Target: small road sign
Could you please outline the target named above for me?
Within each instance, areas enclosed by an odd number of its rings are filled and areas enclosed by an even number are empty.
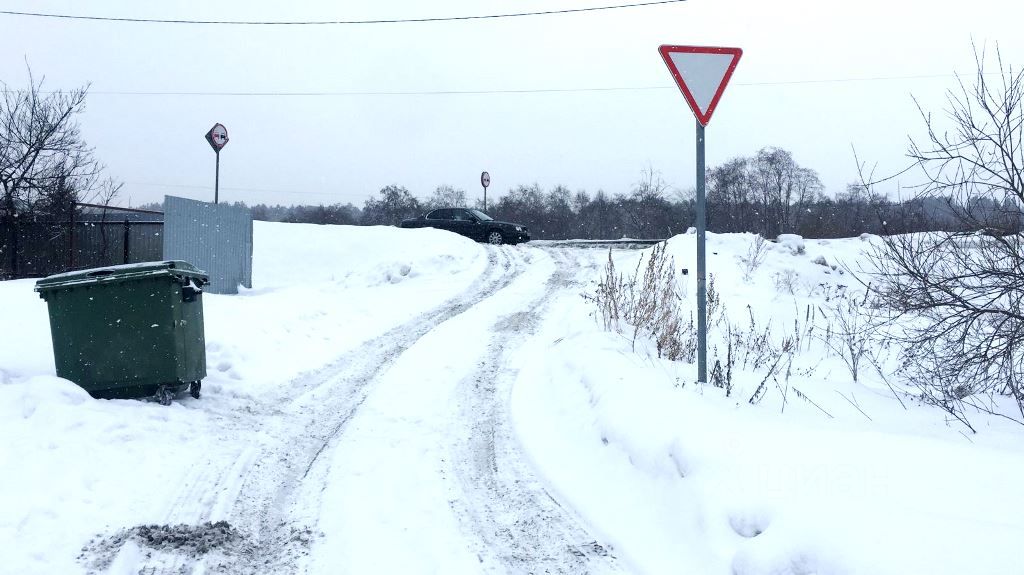
[[[229,139],[226,128],[221,123],[216,123],[204,136],[215,152],[216,157],[215,180],[215,204],[219,202],[219,154],[221,150],[227,143]]]
[[[659,50],[674,79],[701,125],[706,127],[742,55],[742,50],[738,48],[662,45]]]
[[[219,153],[219,152],[227,143],[229,139],[226,128],[222,124],[217,123],[208,132],[205,137],[215,152]]]
[[[487,189],[490,184],[490,177],[489,172],[485,171],[481,173],[480,181],[482,186],[484,190],[483,197],[483,205],[485,212],[487,209]]]

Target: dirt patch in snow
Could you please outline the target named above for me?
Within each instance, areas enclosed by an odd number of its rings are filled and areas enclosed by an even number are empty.
[[[180,524],[174,525],[142,525],[120,530],[113,534],[105,537],[98,535],[85,546],[78,558],[90,572],[105,571],[112,563],[117,555],[127,542],[135,542],[143,551],[168,553],[195,559],[216,551],[228,558],[251,554],[252,548],[246,537],[226,521],[204,523],[197,525]]]

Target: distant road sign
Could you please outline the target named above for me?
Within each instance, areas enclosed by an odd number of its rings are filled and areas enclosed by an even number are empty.
[[[659,50],[674,79],[701,125],[707,126],[742,54],[741,48],[662,45]]]
[[[488,172],[484,171],[481,175],[481,183],[484,188],[488,188],[490,184],[490,176]]]
[[[216,123],[205,136],[214,151],[218,153],[227,143],[229,139],[226,128],[221,123]]]

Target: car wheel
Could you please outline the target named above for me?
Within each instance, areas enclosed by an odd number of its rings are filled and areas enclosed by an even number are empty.
[[[491,231],[487,237],[487,243],[494,245],[500,245],[504,243],[504,239],[502,235],[499,231]]]

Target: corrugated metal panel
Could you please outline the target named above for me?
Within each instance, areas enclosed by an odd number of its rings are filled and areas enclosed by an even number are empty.
[[[163,251],[163,223],[133,222],[130,225],[129,252],[129,263],[161,260]]]
[[[165,196],[164,207],[164,228],[163,259],[177,259],[189,262],[208,273],[211,281],[206,291],[221,294],[236,294],[240,285],[251,288],[253,236],[253,225],[250,211],[243,207],[210,203],[169,196]]]

